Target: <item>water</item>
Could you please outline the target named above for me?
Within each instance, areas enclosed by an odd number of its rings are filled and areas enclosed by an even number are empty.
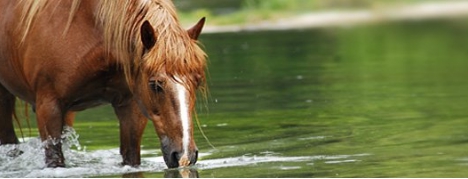
[[[39,141],[35,136],[18,146],[0,146],[0,177],[128,177],[165,177],[186,175],[204,177],[468,177],[468,70],[468,40],[466,19],[398,22],[350,27],[274,32],[246,32],[234,34],[205,34],[200,37],[209,55],[209,82],[210,94],[206,103],[199,103],[197,109],[202,129],[216,149],[212,148],[197,129],[194,134],[202,156],[196,166],[186,170],[166,170],[162,159],[156,134],[149,124],[143,139],[143,158],[141,168],[120,167],[118,124],[109,105],[79,113],[75,125],[76,133],[70,132],[71,143],[65,150],[67,169],[45,169]],[[16,147],[25,152],[17,157],[6,155]],[[38,132],[33,126],[33,136]],[[79,146],[75,140],[79,134]]]

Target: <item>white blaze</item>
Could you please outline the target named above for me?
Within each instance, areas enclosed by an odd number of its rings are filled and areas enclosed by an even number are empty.
[[[182,132],[183,136],[182,140],[183,144],[183,148],[184,152],[182,156],[184,156],[188,154],[189,141],[190,139],[189,122],[189,105],[187,99],[187,90],[182,84],[178,83],[183,81],[178,78],[175,79],[179,82],[176,82],[176,86],[177,96],[179,104],[179,113],[181,121],[182,127]]]

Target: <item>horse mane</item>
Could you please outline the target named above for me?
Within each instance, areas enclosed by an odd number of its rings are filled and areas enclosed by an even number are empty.
[[[36,15],[40,13],[43,8],[48,5],[53,4],[57,6],[59,5],[60,1],[38,0],[18,0],[18,4],[17,8],[21,8],[21,13],[20,20],[17,27],[20,32],[22,32],[22,37],[21,41],[23,44],[30,30],[32,24]],[[72,22],[73,18],[77,11],[79,7],[81,0],[73,0],[70,8],[70,12],[68,18],[66,26],[63,32],[63,35],[66,34]]]
[[[109,0],[101,0],[98,8],[97,17],[97,22],[103,27],[104,40],[104,44],[113,57],[117,60],[123,69],[128,83],[131,87],[134,82],[134,75],[148,74],[152,74],[164,72],[171,76],[201,75],[204,80],[205,61],[206,55],[198,45],[196,40],[191,39],[186,30],[181,27],[178,20],[175,8],[170,0],[127,0],[123,1]],[[154,27],[156,43],[147,53],[141,40],[140,27],[146,20]]]

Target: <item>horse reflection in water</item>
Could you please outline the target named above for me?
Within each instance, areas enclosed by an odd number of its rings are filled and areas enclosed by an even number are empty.
[[[123,158],[122,164],[136,166],[140,164],[140,144],[143,131],[150,118],[160,139],[164,160],[169,168],[194,164],[197,160],[197,148],[193,139],[192,116],[197,88],[204,87],[206,55],[197,44],[197,39],[204,24],[204,18],[188,30],[184,30],[179,24],[174,5],[168,0],[80,0],[58,1],[19,0],[21,1],[0,1],[0,87],[0,144],[18,143],[13,124],[16,96],[32,105],[35,110],[40,136],[44,143],[46,166],[51,167],[65,167],[60,138],[65,125],[72,126],[75,112],[109,102],[113,107],[120,123],[120,152]]]
[[[166,170],[164,176],[166,178],[199,178],[199,174],[197,170],[195,169],[191,169],[186,168],[182,169],[174,169]]]
[[[197,170],[193,168],[184,168],[180,169],[173,169],[165,170],[164,173],[164,178],[200,178]],[[144,173],[142,172],[138,172],[134,173],[130,173],[124,174],[123,173],[122,178],[145,178]]]

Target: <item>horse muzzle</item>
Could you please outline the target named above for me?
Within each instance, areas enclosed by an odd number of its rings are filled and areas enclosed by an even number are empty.
[[[191,147],[190,146],[186,152],[181,145],[174,145],[175,143],[171,140],[166,137],[161,142],[163,157],[165,162],[168,167],[169,168],[186,167],[192,165],[193,165],[197,162],[198,156],[198,150],[196,146]]]

